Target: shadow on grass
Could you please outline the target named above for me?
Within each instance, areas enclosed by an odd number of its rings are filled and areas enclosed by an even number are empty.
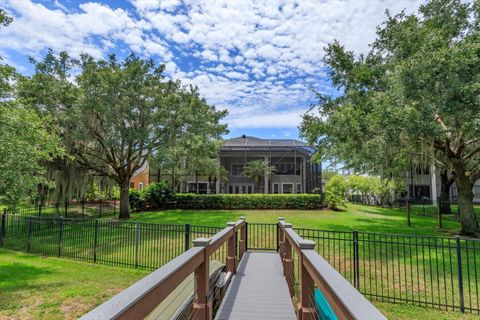
[[[37,267],[22,263],[11,263],[13,264],[0,265],[0,290],[3,293],[9,292],[12,293],[18,290],[23,290],[27,288],[33,287],[32,282],[33,280],[44,277],[44,276],[52,273],[52,272],[43,268]]]

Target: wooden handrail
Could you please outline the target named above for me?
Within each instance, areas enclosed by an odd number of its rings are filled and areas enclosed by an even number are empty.
[[[139,319],[143,319],[149,314],[183,281],[194,272],[195,283],[193,320],[212,320],[212,302],[208,300],[209,282],[209,258],[218,248],[227,242],[227,271],[236,273],[236,266],[235,245],[237,240],[235,236],[236,232],[240,229],[240,238],[238,260],[246,250],[245,243],[246,231],[245,218],[241,217],[239,221],[230,223],[226,227],[211,238],[200,238],[193,241],[194,246],[179,256],[153,272],[80,318],[82,320]]]
[[[297,319],[318,319],[318,315],[314,303],[315,299],[314,292],[315,285],[320,290],[339,319],[380,320],[387,318],[374,306],[337,271],[324,259],[320,255],[314,251],[315,242],[303,239],[292,229],[292,225],[285,222],[283,218],[279,218],[279,252],[282,258],[284,272],[290,291],[292,297],[294,296],[292,275],[294,275],[292,254],[292,250],[296,251],[299,259],[300,289],[299,303],[297,307]]]

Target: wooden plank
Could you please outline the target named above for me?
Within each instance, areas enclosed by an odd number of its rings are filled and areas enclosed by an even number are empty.
[[[174,290],[169,294],[167,298],[154,309],[144,320],[163,320],[172,319],[173,316],[176,315],[180,308],[182,307],[191,300],[193,296],[194,286],[194,278],[192,273]],[[210,277],[214,273],[220,268],[224,266],[221,262],[214,260],[210,262]]]
[[[215,319],[219,320],[236,319],[234,320],[253,319],[265,319],[292,320],[296,319],[293,305],[289,293],[287,284],[283,275],[282,264],[278,253],[274,252],[246,252],[239,265],[237,270],[237,274],[233,277],[218,311]]]

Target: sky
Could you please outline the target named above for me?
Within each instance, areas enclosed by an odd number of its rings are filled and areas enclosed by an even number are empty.
[[[402,11],[415,12],[423,1],[405,0],[329,0],[305,1],[261,0],[93,0],[89,1],[71,0],[0,0],[0,6],[15,19],[9,27],[0,29],[0,55],[4,58],[3,62],[15,66],[21,73],[30,74],[33,70],[28,58],[41,58],[50,47],[56,52],[65,50],[75,57],[85,52],[99,59],[114,53],[123,58],[131,53],[165,64],[167,77],[198,86],[201,93],[209,103],[220,109],[228,109],[230,115],[225,119],[230,131],[226,138],[244,134],[264,138],[298,138],[301,117],[315,102],[313,91],[331,95],[340,94],[328,80],[328,71],[322,62],[325,46],[336,39],[357,55],[368,52],[368,46],[375,38],[376,27],[386,19],[386,8],[393,14]]]

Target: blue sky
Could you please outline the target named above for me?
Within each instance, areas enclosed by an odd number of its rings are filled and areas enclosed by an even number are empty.
[[[208,102],[228,111],[229,137],[245,134],[267,138],[297,138],[301,116],[314,103],[312,88],[325,94],[337,94],[327,78],[327,71],[322,64],[323,48],[334,39],[338,39],[349,49],[359,54],[368,51],[368,44],[375,38],[375,27],[385,19],[385,8],[396,14],[404,9],[408,12],[415,11],[423,1],[405,0],[340,0],[294,1],[272,0],[257,1],[243,0],[102,0],[0,0],[0,6],[13,16],[14,21],[9,27],[0,29],[0,54],[5,62],[15,66],[20,72],[28,74],[32,69],[27,57],[40,58],[49,47],[57,51],[65,50],[76,56],[84,51],[100,59],[112,53],[123,56],[133,52],[143,57],[150,57],[166,66],[166,76],[197,85]]]

